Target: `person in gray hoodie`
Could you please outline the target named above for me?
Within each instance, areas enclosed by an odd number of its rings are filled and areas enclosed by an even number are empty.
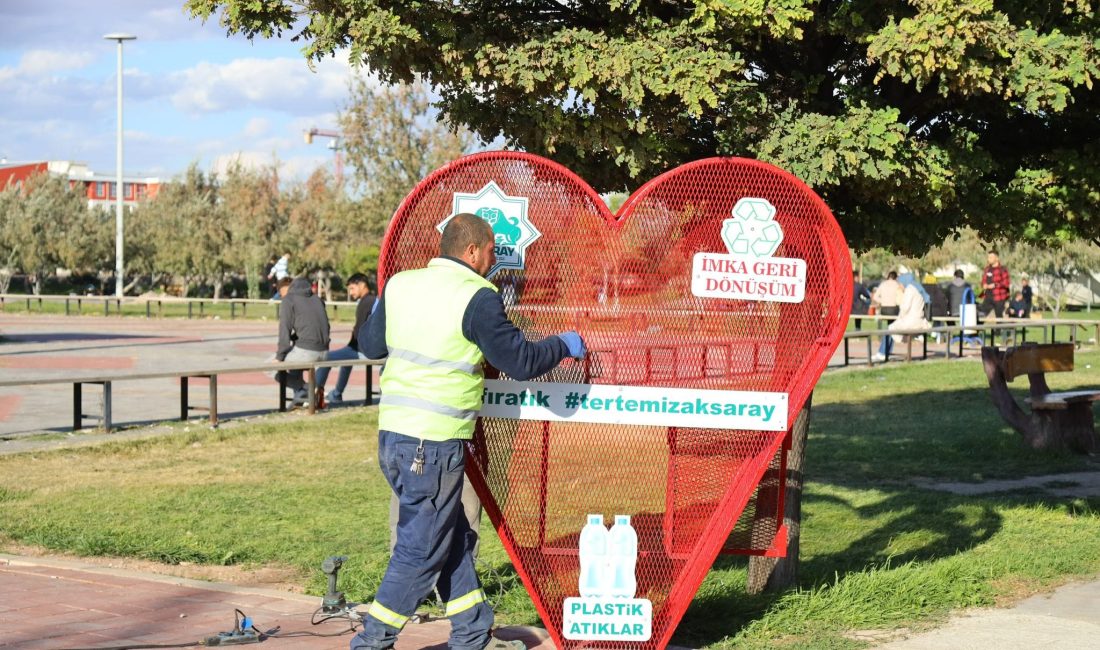
[[[970,285],[965,282],[963,270],[959,269],[955,269],[953,278],[946,288],[949,305],[949,315],[955,317],[961,316],[961,308],[964,298],[965,292],[970,289]]]
[[[330,342],[330,326],[324,303],[312,293],[309,279],[298,277],[290,283],[283,298],[280,310],[278,346],[275,361],[298,362],[324,361],[326,357]],[[308,397],[302,369],[287,371],[287,386],[294,390],[294,405],[299,406],[307,403]],[[317,385],[317,395],[324,395],[324,385]]]

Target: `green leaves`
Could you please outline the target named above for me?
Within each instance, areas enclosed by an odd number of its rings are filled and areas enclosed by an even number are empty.
[[[914,0],[918,12],[914,17],[890,21],[879,33],[872,36],[867,52],[869,62],[881,64],[875,78],[876,84],[888,75],[913,83],[917,90],[932,85],[941,96],[991,94],[997,95],[1030,113],[1064,110],[1075,87],[1084,86],[1091,91],[1093,82],[1100,72],[1100,57],[1093,33],[1068,35],[1056,28],[1042,34],[1028,24],[1021,26],[1014,25],[1007,14],[994,10],[992,0]]]
[[[665,0],[617,0],[607,3],[459,0],[443,3],[370,0],[191,0],[187,7],[204,18],[219,10],[228,29],[251,36],[290,28],[286,7],[293,4],[306,57],[311,61],[343,48],[385,82],[423,80],[438,96],[437,106],[449,123],[464,125],[486,142],[502,137],[508,146],[549,156],[573,169],[600,190],[628,190],[680,163],[713,155],[761,157],[790,168],[823,194],[855,246],[882,244],[895,249],[918,250],[969,224],[989,236],[1026,234],[1036,213],[1091,238],[1100,236],[1100,203],[1096,193],[1096,151],[1100,143],[1100,99],[1095,88],[1100,69],[1100,26],[1092,0],[1040,3],[981,0]]]
[[[0,264],[21,269],[27,274],[35,276],[34,293],[40,293],[45,277],[59,267],[80,271],[109,267],[113,256],[113,217],[102,210],[89,208],[80,183],[71,188],[67,178],[43,172],[31,177],[22,185],[11,185],[0,192]]]

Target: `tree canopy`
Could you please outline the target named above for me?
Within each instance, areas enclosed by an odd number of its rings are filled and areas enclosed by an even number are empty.
[[[628,189],[682,162],[715,155],[754,156],[793,171],[826,199],[855,247],[878,245],[919,252],[965,224],[989,236],[1100,236],[1100,104],[1094,83],[1100,72],[1100,22],[1094,0],[627,0],[512,0],[503,3],[480,0],[187,0],[192,15],[206,19],[216,15],[229,32],[254,37],[289,35],[302,42],[304,56],[312,62],[346,48],[353,59],[389,82],[425,79],[439,95],[438,106],[453,124],[466,126],[487,142],[502,134],[510,146],[545,155],[571,167],[601,191]]]

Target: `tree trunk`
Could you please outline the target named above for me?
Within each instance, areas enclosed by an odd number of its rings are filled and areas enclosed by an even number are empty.
[[[248,297],[251,299],[258,299],[260,296],[260,276],[255,264],[246,264],[245,275]]]
[[[220,299],[223,290],[224,282],[224,278],[220,276],[213,281],[214,288],[213,299],[216,301]]]
[[[33,277],[33,294],[37,296],[42,294],[43,278],[44,274],[40,272],[36,272]]]
[[[139,283],[142,277],[141,275],[135,275],[132,281],[128,284],[124,285],[123,290],[123,295],[125,295],[129,292],[133,290],[135,286]]]
[[[759,556],[750,556],[747,580],[747,591],[751,594],[788,589],[797,586],[798,580],[801,503],[805,449],[813,397],[811,393],[796,419],[791,431],[792,441],[787,457],[786,491],[784,501],[784,522],[788,532],[787,555],[782,558]]]
[[[13,270],[16,252],[14,249],[9,252],[7,260],[4,262],[3,267],[0,271],[0,294],[7,294],[11,281],[14,275]]]

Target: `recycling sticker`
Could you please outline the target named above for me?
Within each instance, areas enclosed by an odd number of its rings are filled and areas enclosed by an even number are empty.
[[[494,181],[490,181],[476,193],[454,193],[452,198],[453,204],[451,215],[437,225],[437,230],[442,231],[451,218],[460,213],[472,213],[485,220],[492,227],[497,261],[485,277],[490,278],[501,269],[524,269],[526,248],[542,235],[528,217],[528,201],[527,197],[511,196],[504,193]]]
[[[698,297],[726,299],[798,303],[804,301],[807,264],[803,259],[773,257],[785,237],[782,227],[775,219],[776,209],[766,198],[742,197],[733,207],[730,218],[723,220],[721,234],[729,254],[698,252],[693,259],[691,292]]]

